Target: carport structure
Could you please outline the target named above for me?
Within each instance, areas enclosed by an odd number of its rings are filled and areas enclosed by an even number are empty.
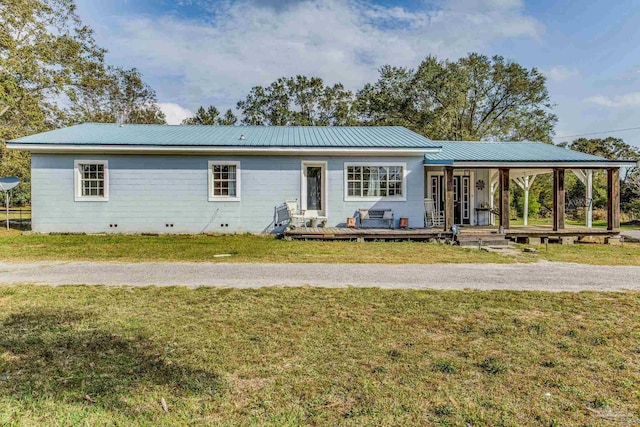
[[[486,200],[499,218],[498,226],[507,232],[511,227],[509,216],[511,180],[523,189],[525,200],[525,210],[524,226],[528,225],[528,204],[529,192],[537,176],[543,174],[553,174],[553,219],[552,232],[562,232],[565,228],[565,205],[566,201],[565,178],[567,171],[574,173],[586,187],[586,227],[591,228],[593,224],[592,218],[593,174],[594,170],[605,170],[607,177],[607,230],[610,234],[618,232],[620,227],[620,169],[637,165],[631,161],[614,161],[552,145],[538,142],[463,142],[437,141],[442,147],[441,152],[425,154],[425,176],[438,173],[443,175],[442,195],[444,220],[444,229],[449,230],[456,222],[455,206],[464,195],[457,188],[455,179],[456,175],[470,176],[474,178],[475,200]],[[425,187],[425,197],[433,197],[434,191],[430,189],[428,181]],[[499,193],[497,211],[493,205],[495,191]],[[469,219],[468,225],[491,225],[489,224],[478,224],[478,220]],[[485,207],[467,202],[474,211]],[[486,177],[486,183],[477,177]]]

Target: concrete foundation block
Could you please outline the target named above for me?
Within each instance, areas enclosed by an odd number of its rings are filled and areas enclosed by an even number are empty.
[[[561,245],[571,245],[575,243],[576,239],[576,237],[572,236],[561,236],[559,241]]]
[[[541,245],[542,243],[541,238],[539,237],[527,237],[526,240],[526,244],[533,245]]]
[[[615,245],[621,245],[622,243],[622,241],[620,236],[613,236],[605,238],[605,244],[617,246]]]

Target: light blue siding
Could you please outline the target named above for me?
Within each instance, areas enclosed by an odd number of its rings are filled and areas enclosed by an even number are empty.
[[[341,225],[360,208],[374,207],[394,209],[396,221],[400,217],[409,217],[411,227],[421,227],[423,223],[423,208],[424,182],[422,157],[394,157],[390,158],[356,157],[233,156],[96,155],[74,154],[32,154],[32,179],[33,231],[46,233],[50,232],[179,233],[248,232],[267,232],[272,225],[275,207],[287,199],[300,198],[301,161],[326,161],[328,186],[328,226]],[[344,162],[365,162],[369,163],[402,162],[407,164],[406,201],[350,201],[344,202]],[[74,159],[109,160],[109,200],[105,202],[74,202]],[[241,178],[241,201],[208,201],[207,169],[209,160],[240,160]],[[118,224],[117,228],[110,228],[108,224]],[[171,229],[165,224],[174,224]]]

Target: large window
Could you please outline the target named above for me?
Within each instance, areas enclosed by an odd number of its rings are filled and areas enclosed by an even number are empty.
[[[108,201],[108,161],[104,160],[75,160],[75,201]]]
[[[209,161],[209,201],[224,200],[230,200],[235,201],[240,199],[240,163],[233,161]]]
[[[345,176],[346,186],[345,197],[348,199],[379,199],[384,198],[389,199],[406,200],[405,187],[405,164],[399,164],[374,165],[364,164],[352,164],[345,164]]]

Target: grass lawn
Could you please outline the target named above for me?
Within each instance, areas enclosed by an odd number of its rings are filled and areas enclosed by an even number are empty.
[[[257,262],[400,263],[470,263],[487,262],[500,263],[513,262],[511,258],[496,254],[445,245],[413,242],[371,242],[363,243],[349,242],[287,241],[265,236],[246,235],[164,235],[158,236],[112,235],[21,235],[18,231],[6,232],[0,231],[0,260],[85,260],[108,261],[181,261]],[[215,254],[230,254],[233,256],[216,258]]]
[[[39,287],[25,286],[0,286],[0,424],[41,425],[303,425],[587,425],[634,424],[640,422],[640,293],[594,293],[558,294],[537,292],[403,291],[364,289],[272,288],[255,290],[160,288]],[[160,403],[164,397],[169,410],[165,414]]]
[[[550,245],[548,253],[542,246],[536,254],[521,253],[506,255],[446,245],[415,242],[349,242],[289,241],[253,235],[228,235],[208,236],[204,235],[152,236],[110,235],[23,235],[14,230],[10,232],[0,231],[0,260],[15,261],[60,260],[123,261],[130,262],[150,261],[225,262],[270,262],[381,263],[497,263],[534,262],[540,260],[560,261],[607,265],[640,265],[640,243],[626,243],[622,246],[611,246],[595,244],[584,244],[569,246]],[[216,254],[232,254],[228,257],[215,257]]]

